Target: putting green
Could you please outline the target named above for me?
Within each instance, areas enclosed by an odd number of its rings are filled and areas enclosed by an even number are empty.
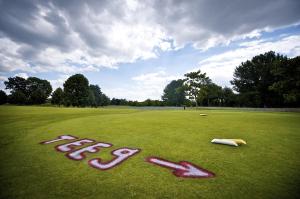
[[[0,106],[0,145],[1,149],[0,180],[1,184],[0,198],[152,198],[300,198],[297,190],[299,183],[299,169],[300,113],[231,111],[229,110],[204,110],[210,117],[199,117],[200,111],[190,110],[149,110],[106,108],[97,109],[85,108],[65,108],[22,106]],[[86,158],[80,161],[71,160],[62,153],[55,150],[56,145],[66,143],[60,142],[44,145],[38,143],[56,138],[60,135],[71,135],[81,138],[86,138],[113,144],[108,148],[103,148],[97,153],[85,153]],[[212,178],[183,178],[173,175],[172,170],[149,163],[145,159],[154,156],[176,163],[183,161],[187,161],[217,174]],[[89,166],[88,161],[95,158],[101,158],[104,162],[112,159],[112,151],[123,147],[137,148],[141,151],[115,167],[104,171]],[[237,148],[223,145],[217,145],[209,142],[215,137],[226,138],[243,138],[248,144]]]

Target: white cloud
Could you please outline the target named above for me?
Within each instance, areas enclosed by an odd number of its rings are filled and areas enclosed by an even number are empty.
[[[0,76],[0,81],[6,81],[8,78],[5,76]]]
[[[109,90],[103,89],[104,93],[107,93],[110,97],[121,98],[125,98],[131,100],[135,100],[142,101],[148,99],[148,98],[153,99],[161,99],[162,93],[163,95],[163,90],[168,83],[172,80],[178,79],[180,77],[172,75],[168,75],[165,71],[161,70],[160,71],[151,73],[141,74],[131,78],[134,82],[133,84],[129,85],[123,85],[122,88],[110,89]]]
[[[22,30],[22,34],[11,34],[11,37],[2,37],[0,33],[0,71],[14,71],[18,70],[33,73],[54,71],[52,72],[69,73],[91,71],[97,71],[102,67],[117,68],[118,63],[132,63],[139,59],[147,59],[157,57],[155,50],[157,47],[167,51],[169,47],[165,41],[166,36],[160,25],[153,21],[150,16],[154,13],[152,9],[146,9],[146,5],[133,0],[128,0],[126,4],[106,2],[90,2],[90,4],[81,4],[71,8],[67,2],[62,8],[59,2],[42,5],[37,5],[36,11],[32,11],[33,18],[24,19],[22,25],[11,24],[10,17],[7,23],[17,29]],[[98,8],[94,6],[105,6]]]
[[[63,89],[63,86],[64,82],[72,75],[68,75],[64,74],[62,75],[58,75],[60,76],[56,79],[49,80],[50,84],[51,83],[53,91],[59,87]]]
[[[10,91],[6,90],[5,89],[4,81],[7,81],[8,78],[5,76],[0,75],[0,90],[2,90],[6,92],[8,94],[10,93],[8,92]]]
[[[0,71],[46,72],[51,71],[64,73],[95,71],[102,67],[116,68],[121,63],[131,63],[140,59],[144,60],[157,57],[159,52],[154,50],[158,48],[164,51],[181,48],[190,43],[197,49],[206,50],[217,45],[228,44],[232,41],[243,38],[259,38],[262,31],[267,31],[286,26],[299,23],[299,1],[295,0],[280,1],[282,0],[266,1],[254,0],[250,2],[225,1],[177,1],[173,0],[167,1],[139,1],[135,0],[119,1],[101,1],[95,0],[74,2],[70,1],[44,1],[38,2],[30,0],[23,4],[19,4],[13,1],[6,1],[1,4],[0,11]],[[168,41],[173,40],[173,46]]]
[[[29,77],[27,73],[18,73],[14,75],[14,77],[18,76],[23,78],[26,79]]]
[[[243,62],[250,59],[256,55],[270,51],[274,51],[278,53],[286,55],[290,57],[300,56],[300,35],[294,35],[280,38],[280,40],[274,41],[262,40],[258,40],[246,42],[240,44],[240,48],[223,53],[212,56],[199,62],[199,67],[193,70],[196,70],[200,68],[202,72],[206,72],[211,79],[216,83],[223,86],[230,86],[229,80],[232,80],[233,76],[234,69]]]

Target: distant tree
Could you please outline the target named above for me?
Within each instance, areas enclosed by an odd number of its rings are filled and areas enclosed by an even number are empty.
[[[74,106],[78,106],[83,107],[88,105],[88,98],[90,93],[89,90],[89,83],[87,78],[81,74],[77,74],[70,77],[65,81],[64,86],[64,91],[65,97],[64,102],[66,106],[70,106],[70,105]]]
[[[114,105],[119,105],[118,99],[114,98],[112,98],[111,101],[111,103],[109,104]]]
[[[146,106],[152,106],[152,102],[151,99],[147,99],[144,101],[145,105]]]
[[[300,56],[294,58],[286,60],[287,59],[281,60],[280,61],[280,62],[275,63],[273,69],[272,67],[271,73],[273,74],[276,81],[269,87],[269,89],[277,93],[281,96],[283,97],[284,104],[288,106],[295,106],[299,107],[300,105]]]
[[[108,106],[110,104],[110,100],[109,97],[102,93],[101,96],[101,104],[99,105],[104,106]]]
[[[111,103],[109,104],[114,105],[128,105],[128,101],[126,99],[122,99],[112,98]]]
[[[253,57],[251,61],[247,61],[242,63],[235,69],[234,74],[234,79],[230,82],[234,86],[233,88],[241,95],[240,98],[247,100],[253,100],[250,102],[246,102],[247,105],[265,107],[277,106],[283,103],[283,98],[276,92],[269,88],[277,81],[275,75],[271,72],[274,70],[274,66],[278,64],[287,63],[288,59],[282,55],[276,54],[272,51]]]
[[[63,104],[64,96],[64,95],[63,91],[60,87],[58,88],[52,93],[52,97],[51,102],[53,104],[61,106],[59,105]]]
[[[197,100],[199,102],[203,105],[208,106],[212,106],[210,105],[217,106],[218,106],[222,104],[222,87],[219,86],[214,83],[210,83],[202,87],[202,89],[200,89],[199,94]]]
[[[21,105],[26,103],[27,101],[25,94],[21,91],[19,90],[15,90],[17,91],[13,91],[8,97],[8,102],[12,104],[17,104]]]
[[[140,102],[136,101],[128,101],[128,105],[131,106],[138,106],[138,103]]]
[[[97,105],[95,95],[92,89],[89,89],[88,101],[88,105],[92,107],[97,107]]]
[[[189,98],[195,100],[196,106],[198,106],[198,100],[200,92],[200,90],[206,88],[204,87],[211,83],[211,79],[205,75],[207,74],[205,73],[201,73],[201,71],[199,69],[198,71],[185,74],[186,79],[185,80],[184,87]]]
[[[40,104],[45,103],[46,100],[50,95],[52,91],[52,87],[49,81],[40,79],[36,77],[28,77],[26,83],[27,83],[27,87],[26,87],[28,95],[28,103],[33,104]]]
[[[223,100],[222,103],[223,106],[228,106],[232,107],[237,105],[238,104],[237,100],[237,96],[233,91],[231,88],[226,87],[222,89]]]
[[[7,96],[5,92],[1,90],[0,91],[0,105],[7,103]]]
[[[4,82],[6,89],[8,89],[10,90],[10,94],[8,97],[8,102],[12,104],[25,104],[28,102],[28,98],[27,83],[26,79],[25,79],[21,77],[17,76],[15,77],[10,77],[7,79],[9,80]],[[24,101],[19,101],[22,100]]]
[[[43,80],[36,77],[30,77],[26,79],[16,76],[18,77],[12,77],[8,78],[8,81],[5,81],[6,89],[10,89],[11,90],[10,103],[25,104],[40,104],[45,103],[46,99],[48,98],[52,91],[52,89],[51,85],[47,80]],[[23,99],[22,103],[20,100]]]
[[[185,91],[183,87],[184,81],[185,80],[179,79],[178,80],[174,80],[172,81],[165,87],[163,97],[162,95],[162,100],[167,104],[171,106],[178,106],[183,105],[186,99],[185,96]]]
[[[97,107],[102,105],[102,93],[100,87],[97,85],[90,85],[89,87],[90,91],[89,100],[91,106],[93,106]]]
[[[9,77],[7,82],[6,80],[4,83],[6,87],[6,89],[8,89],[12,91],[10,92],[14,92],[18,91],[21,92],[26,95],[28,94],[27,87],[27,80],[21,77],[18,76],[14,77]]]

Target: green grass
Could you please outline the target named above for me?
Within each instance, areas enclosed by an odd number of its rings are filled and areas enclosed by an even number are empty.
[[[248,112],[224,110],[147,110],[107,108],[102,109],[7,106],[0,106],[0,147],[1,151],[0,166],[0,180],[1,184],[0,198],[34,198],[38,199],[51,198],[157,198],[300,198],[297,189],[300,183],[299,176],[300,162],[299,158],[300,124],[300,113],[260,112]],[[53,139],[62,134],[67,134],[111,143],[115,146],[95,154],[87,154],[87,158],[82,161],[73,161],[66,158],[63,153],[56,152],[54,148],[56,144],[40,145],[41,141]],[[143,160],[149,156],[156,156],[176,162],[183,160],[191,162],[216,173],[216,177],[208,179],[196,179],[178,178],[173,175],[171,170],[150,164]],[[122,147],[142,148],[140,153],[111,170],[101,171],[88,166],[87,161],[92,158],[98,157],[108,160],[112,157],[109,151]],[[241,138],[246,140],[248,145],[240,147],[210,144],[212,138]],[[198,115],[203,112],[208,114],[207,118]]]

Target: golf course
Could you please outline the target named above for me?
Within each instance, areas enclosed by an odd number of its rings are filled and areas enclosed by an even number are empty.
[[[248,111],[236,109],[220,110],[195,109],[179,110],[152,110],[124,107],[86,108],[67,108],[35,106],[21,106],[1,105],[0,110],[0,144],[1,150],[0,179],[1,185],[0,198],[54,198],[164,198],[296,198],[300,197],[298,189],[299,184],[300,120],[300,113],[284,112]],[[65,153],[55,150],[55,146],[73,141],[65,140],[47,144],[39,144],[44,141],[57,139],[60,135],[71,135],[80,139],[88,138],[100,142],[113,144],[108,148],[103,148],[94,154],[86,152],[84,160],[76,161],[66,158]],[[214,177],[206,178],[185,178],[174,175],[172,169],[152,164],[145,160],[149,157],[157,157],[175,163],[186,161],[213,173]],[[112,151],[124,147],[134,149],[139,149],[139,152],[116,166],[106,170],[101,170],[91,167],[88,163],[90,159],[99,158],[106,162],[113,158]],[[246,140],[247,144],[237,147],[210,143],[213,138],[234,138]],[[85,144],[81,146],[74,146],[75,150],[91,144]]]

